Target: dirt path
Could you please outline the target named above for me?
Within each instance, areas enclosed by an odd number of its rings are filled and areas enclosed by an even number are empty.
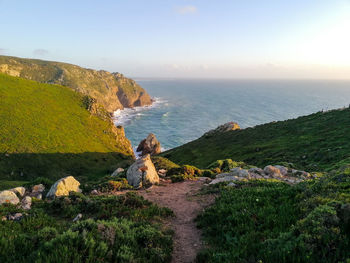
[[[214,202],[214,196],[200,196],[196,195],[199,191],[205,182],[205,178],[200,178],[196,181],[188,181],[177,183],[163,182],[158,186],[154,186],[150,189],[137,192],[145,198],[161,206],[169,207],[175,213],[175,217],[171,218],[168,223],[175,233],[174,238],[174,250],[172,260],[173,263],[185,263],[194,262],[197,254],[203,246],[201,239],[201,232],[196,226],[194,220],[203,209],[203,208]]]

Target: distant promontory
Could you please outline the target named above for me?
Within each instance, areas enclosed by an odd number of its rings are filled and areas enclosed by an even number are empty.
[[[44,83],[57,84],[69,87],[79,92],[94,98],[98,104],[102,105],[107,111],[111,113],[116,110],[126,108],[130,108],[138,106],[152,105],[152,100],[149,94],[133,80],[125,77],[119,73],[112,73],[102,70],[96,70],[83,68],[79,66],[65,63],[48,61],[33,59],[29,59],[5,56],[0,56],[0,72],[13,76],[24,78]]]

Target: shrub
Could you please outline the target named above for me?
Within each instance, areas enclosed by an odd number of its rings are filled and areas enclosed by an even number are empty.
[[[157,170],[162,169],[164,169],[168,171],[174,168],[180,168],[180,166],[175,163],[171,161],[166,158],[158,156],[152,156],[151,158],[153,163],[155,166]]]
[[[67,197],[58,198],[50,202],[42,201],[38,203],[34,203],[32,209],[31,208],[20,222],[6,221],[0,223],[0,255],[1,263],[24,262],[105,262],[170,262],[172,247],[172,232],[165,230],[159,225],[160,219],[172,215],[172,211],[155,205],[134,193],[130,193],[120,196],[104,196],[88,197],[78,193],[72,193]],[[14,206],[0,206],[0,214],[12,213],[22,211]],[[72,219],[78,213],[83,213],[83,218],[91,218],[72,223]]]

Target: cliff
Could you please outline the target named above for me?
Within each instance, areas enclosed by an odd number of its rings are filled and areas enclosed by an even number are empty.
[[[28,59],[5,56],[0,56],[0,73],[8,74],[12,76],[19,77],[44,83],[57,84],[71,88],[83,94],[88,95],[96,99],[97,103],[103,106],[110,113],[118,109],[149,105],[153,102],[148,93],[133,80],[125,77],[119,73],[112,73],[102,70],[96,70],[83,68],[75,65],[64,63],[32,59]]]

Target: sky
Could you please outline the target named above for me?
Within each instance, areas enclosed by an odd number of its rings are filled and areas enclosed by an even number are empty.
[[[59,0],[0,0],[0,54],[66,62],[86,67],[123,73],[129,77],[160,78],[249,78],[350,79],[350,0],[215,0]]]

